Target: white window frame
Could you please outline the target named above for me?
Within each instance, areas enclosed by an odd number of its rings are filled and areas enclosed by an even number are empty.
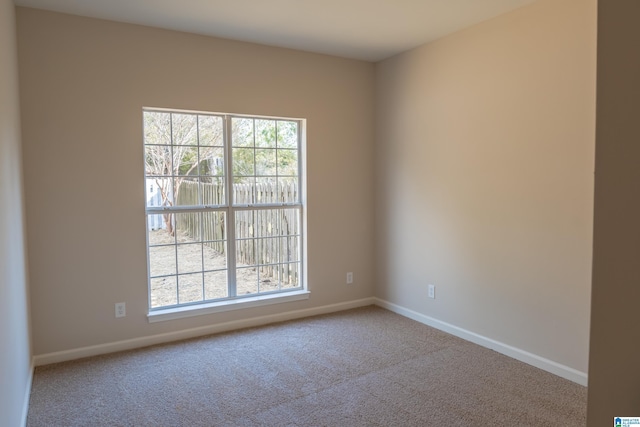
[[[225,204],[212,206],[203,205],[160,207],[151,207],[147,205],[145,188],[145,201],[147,268],[148,322],[155,322],[246,308],[308,299],[310,294],[307,287],[306,224],[306,120],[297,118],[221,113],[199,111],[143,107],[142,112],[153,112],[215,116],[223,118],[224,128],[223,132],[225,195]],[[206,300],[153,308],[151,302],[151,270],[150,265],[148,224],[150,216],[169,212],[174,213],[217,212],[226,212],[226,239],[227,275],[228,297],[215,300]],[[232,119],[276,120],[296,122],[298,130],[297,140],[298,170],[298,202],[261,204],[259,203],[237,204],[234,199],[233,183],[234,179],[233,168]],[[299,286],[295,288],[289,288],[240,296],[236,295],[236,259],[235,213],[244,210],[256,210],[283,209],[294,208],[299,210],[300,225]],[[143,152],[147,146],[143,131]],[[145,160],[143,169],[146,184],[146,162]]]

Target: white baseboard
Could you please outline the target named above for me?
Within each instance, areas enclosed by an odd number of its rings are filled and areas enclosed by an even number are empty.
[[[515,359],[536,367],[584,386],[587,386],[587,373],[582,372],[577,370],[542,357],[486,337],[445,322],[436,319],[406,308],[378,298],[374,298],[376,305],[406,317],[474,343],[493,350]]]
[[[35,366],[39,366],[82,358],[138,348],[175,341],[250,327],[260,326],[268,324],[351,309],[375,304],[375,298],[371,297],[358,300],[349,301],[330,305],[286,312],[221,323],[178,331],[142,337],[69,350],[38,355],[34,357]]]
[[[29,374],[27,382],[23,404],[22,419],[21,426],[26,427],[27,423],[27,419],[29,407],[31,390],[32,386],[33,379],[35,366],[34,358],[32,358],[30,364]]]

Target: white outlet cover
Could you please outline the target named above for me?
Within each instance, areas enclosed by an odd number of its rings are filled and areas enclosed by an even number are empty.
[[[116,303],[115,306],[115,317],[118,318],[125,317],[126,315],[126,303],[122,302],[123,303]]]
[[[429,298],[431,298],[435,299],[435,286],[430,284],[429,286],[428,284],[428,294]]]

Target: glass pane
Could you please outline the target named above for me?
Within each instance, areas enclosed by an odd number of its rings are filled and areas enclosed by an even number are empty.
[[[180,176],[199,175],[199,151],[197,146],[173,146],[173,160],[174,174]]]
[[[258,204],[278,203],[277,185],[276,178],[264,178],[260,177],[256,179],[256,184],[255,193],[256,199],[255,203]]]
[[[265,264],[274,264],[279,262],[279,245],[278,238],[266,238],[264,239],[256,239],[255,242],[256,260],[256,264],[264,265]]]
[[[175,276],[168,277],[156,278],[150,279],[150,296],[151,308],[160,307],[177,304],[177,281]]]
[[[235,178],[233,188],[233,199],[235,205],[251,204],[255,203],[255,180],[252,176],[251,178]]]
[[[169,275],[176,275],[176,251],[175,246],[171,245],[172,246],[163,246],[149,247],[149,261],[150,277]]]
[[[171,124],[170,113],[161,112],[143,111],[144,127],[144,144],[160,144],[167,145],[171,143]]]
[[[175,197],[176,201],[175,206],[196,206],[201,204],[199,193],[199,179],[196,177],[193,178],[182,177],[174,179]]]
[[[150,247],[158,245],[164,245],[171,244],[175,243],[175,237],[169,233],[166,227],[165,229],[153,230],[148,230],[148,242]],[[165,219],[170,222],[169,215],[152,215],[155,217],[161,217],[164,224]]]
[[[256,264],[255,248],[254,239],[248,239],[244,240],[236,240],[236,262],[238,266],[251,266]]]
[[[151,215],[147,215],[147,222],[148,230],[151,231],[156,231],[161,230],[166,228],[166,223],[165,225],[163,215],[159,214],[155,214]]]
[[[284,237],[280,239],[280,262],[291,262],[300,261],[300,236],[291,236],[289,237]]]
[[[219,241],[217,242],[208,242],[204,244],[203,249],[203,257],[204,271],[213,270],[227,269],[227,262],[226,255],[227,251],[226,246],[226,241]]]
[[[245,210],[241,211],[235,211],[235,235],[236,239],[251,238],[255,236],[254,231],[254,217],[255,211],[249,210]]]
[[[205,146],[223,146],[223,121],[222,117],[216,116],[199,115],[198,120],[199,144]]]
[[[295,288],[300,286],[300,263],[291,263],[287,264],[280,265],[280,270],[281,288]]]
[[[298,178],[278,178],[278,195],[280,203],[299,203]]]
[[[259,267],[259,292],[266,292],[275,291],[279,289],[278,271],[278,265],[267,265]]]
[[[181,244],[177,246],[177,251],[178,273],[182,273],[201,272],[203,264],[202,261],[202,244],[199,243],[195,244]]]
[[[154,207],[171,206],[173,202],[172,180],[167,178],[151,178],[147,177],[145,180],[146,188],[146,197],[147,207]]]
[[[283,236],[287,236],[296,235],[300,234],[300,228],[299,224],[300,210],[296,209],[284,209],[279,211],[280,222],[279,225],[279,234]]]
[[[200,147],[200,162],[199,173],[203,176],[207,176],[224,177],[224,149],[219,147]]]
[[[172,146],[152,145],[145,145],[145,174],[148,176],[168,176],[172,174]]]
[[[298,176],[298,154],[297,150],[278,149],[278,170],[277,172],[279,176]]]
[[[278,147],[283,148],[298,148],[298,126],[297,122],[285,121],[278,121],[277,126],[277,131],[278,135],[277,142]]]
[[[204,285],[205,299],[208,300],[228,297],[227,271],[226,270],[222,271],[210,272],[204,274]]]
[[[265,237],[276,236],[280,234],[278,229],[279,225],[279,210],[271,209],[264,210],[259,210],[253,211],[254,228],[256,237]]]
[[[243,118],[232,118],[232,146],[254,146],[253,127],[253,119]]]
[[[194,302],[203,300],[203,276],[202,273],[195,274],[178,275],[178,288],[179,302],[182,303]]]
[[[186,213],[181,213],[171,214],[178,243],[193,243],[201,241],[201,213],[197,212],[190,212]]]
[[[237,296],[240,296],[248,294],[253,294],[258,292],[258,270],[254,267],[250,267],[248,268],[238,268],[236,275],[236,290]]]
[[[255,120],[255,130],[256,136],[255,140],[255,145],[259,147],[276,147],[276,128],[275,121],[271,120]]]
[[[171,113],[172,121],[172,135],[173,139],[172,141],[173,145],[181,146],[190,145],[197,145],[198,138],[197,125],[197,116],[193,114],[185,114]]]
[[[255,171],[254,148],[233,148],[232,152],[233,162],[233,176],[253,176]]]
[[[200,181],[202,200],[202,205],[222,205],[226,204],[226,200],[225,196],[226,192],[225,181],[223,178],[213,178],[201,177]]]
[[[276,176],[276,149],[255,149],[256,171],[256,175],[267,176]]]
[[[215,212],[206,212],[201,214],[203,222],[202,225],[202,233],[203,241],[218,241],[226,239],[226,212],[222,211],[217,211]],[[224,253],[223,249],[220,253]]]

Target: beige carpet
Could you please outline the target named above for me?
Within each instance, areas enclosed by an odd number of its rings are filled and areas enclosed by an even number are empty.
[[[586,414],[586,388],[512,359],[374,306],[165,345],[36,368],[28,417],[28,426],[410,426],[584,426]]]

